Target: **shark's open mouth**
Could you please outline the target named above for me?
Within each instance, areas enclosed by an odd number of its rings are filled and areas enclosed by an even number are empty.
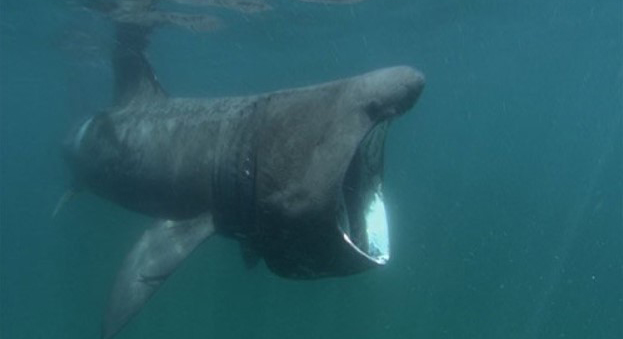
[[[355,250],[366,258],[379,265],[385,264],[389,260],[390,254],[389,245],[388,226],[382,189],[384,143],[388,122],[381,122],[371,129],[361,142],[349,165],[343,180],[342,191],[343,200],[340,211],[338,224],[345,241]]]

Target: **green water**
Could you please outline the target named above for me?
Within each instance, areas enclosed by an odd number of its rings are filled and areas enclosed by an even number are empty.
[[[148,53],[164,86],[175,96],[241,95],[315,83],[402,63],[421,69],[427,76],[427,89],[414,109],[391,126],[386,150],[385,191],[391,221],[392,259],[386,267],[353,277],[305,282],[285,280],[272,275],[263,265],[247,272],[234,242],[214,238],[197,250],[117,338],[477,338],[623,338],[623,2],[579,0],[553,1],[368,0],[355,5],[333,6],[285,0],[271,2],[276,10],[254,17],[215,9],[227,26],[218,32],[203,34],[170,28],[156,32]],[[112,76],[108,56],[112,42],[112,25],[105,19],[67,1],[0,1],[0,338],[99,338],[100,320],[112,280],[124,254],[150,221],[85,193],[75,199],[53,220],[49,216],[70,180],[60,156],[60,143],[71,125],[110,104]]]

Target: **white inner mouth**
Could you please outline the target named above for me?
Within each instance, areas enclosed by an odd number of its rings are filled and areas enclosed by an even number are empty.
[[[388,226],[386,213],[381,189],[380,188],[375,192],[373,200],[365,213],[366,226],[366,230],[368,241],[368,253],[371,257],[374,260],[380,264],[384,264],[388,261],[390,256],[389,251],[389,243]]]
[[[382,187],[384,142],[388,123],[381,123],[372,128],[360,143],[358,148],[351,161],[343,179],[341,199],[341,209],[338,224],[344,239],[355,251],[374,263],[380,265],[386,264],[390,257],[389,228]]]
[[[366,243],[364,245],[368,248],[365,250],[359,247],[351,238],[348,232],[343,232],[350,229],[349,225],[343,225],[341,227],[345,241],[359,253],[367,258],[380,265],[386,264],[390,258],[389,239],[387,218],[380,183],[374,193],[373,198],[369,203],[367,207],[362,211],[364,215],[363,219],[365,223],[364,227]],[[344,220],[348,224],[348,217]]]

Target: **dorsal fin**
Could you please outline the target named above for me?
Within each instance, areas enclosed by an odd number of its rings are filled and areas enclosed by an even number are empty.
[[[157,80],[152,68],[145,56],[144,52],[148,45],[148,35],[151,33],[152,27],[141,25],[125,23],[116,23],[116,39],[113,51],[112,62],[115,86],[114,91],[114,98],[115,104],[121,106],[125,105],[137,97],[162,96],[167,95]]]
[[[212,31],[222,26],[219,19],[210,15],[202,14],[191,14],[157,10],[156,5],[160,0],[119,0],[115,1],[103,0],[93,0],[88,7],[106,14],[115,22],[116,38],[112,58],[115,88],[114,89],[114,106],[125,106],[136,98],[150,98],[167,95],[158,82],[152,68],[144,54],[149,42],[148,37],[155,28],[165,25],[170,25],[182,27],[196,31]],[[239,10],[247,9],[253,5],[262,5],[258,0],[244,1],[237,5],[243,7]],[[223,5],[230,3],[226,0]],[[222,2],[217,0],[217,4]]]

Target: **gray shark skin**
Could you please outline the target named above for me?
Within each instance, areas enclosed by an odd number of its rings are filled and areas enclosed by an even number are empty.
[[[78,188],[89,191],[129,209],[157,218],[155,225],[146,231],[127,256],[114,284],[102,328],[102,338],[111,338],[136,314],[164,281],[198,245],[215,233],[240,240],[250,266],[262,258],[272,272],[287,278],[308,279],[354,274],[386,263],[389,258],[388,228],[385,213],[382,190],[384,140],[389,121],[405,113],[414,105],[424,86],[423,75],[409,66],[382,69],[354,77],[318,85],[251,96],[209,99],[175,98],[168,96],[158,83],[144,54],[150,29],[141,25],[117,24],[117,47],[112,55],[116,90],[115,102],[112,107],[84,122],[69,135],[64,145],[64,155]]]

